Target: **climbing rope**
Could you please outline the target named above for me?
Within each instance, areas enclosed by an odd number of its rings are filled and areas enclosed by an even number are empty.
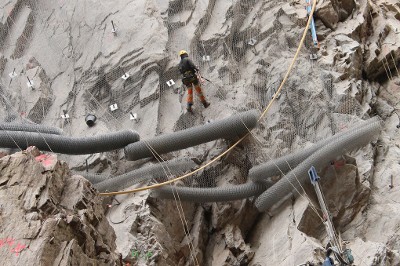
[[[235,143],[225,151],[210,161],[206,164],[191,172],[176,178],[160,183],[148,186],[125,191],[111,192],[99,193],[99,195],[104,196],[110,196],[128,194],[146,190],[158,188],[175,182],[183,179],[187,177],[191,176],[200,171],[204,169],[218,160],[234,149],[241,142],[251,134],[248,133],[242,137]],[[313,0],[313,4],[312,9],[309,15],[307,23],[303,32],[303,34],[298,46],[297,50],[287,71],[278,89],[269,103],[260,116],[259,121],[266,115],[273,103],[275,101],[287,80],[293,68],[302,47],[308,31],[315,9],[317,0]]]
[[[194,254],[195,252],[195,248],[191,238],[190,232],[188,230],[189,226],[185,216],[183,208],[182,203],[177,192],[173,190],[174,202],[175,202],[179,217],[182,224],[183,229],[184,233],[187,238],[188,242],[188,247],[190,251],[190,254],[192,258],[196,263],[196,265],[200,265],[198,262],[197,258]],[[164,172],[167,178],[170,174],[170,176],[172,176],[172,172],[170,168],[169,168],[167,164],[164,165],[160,163],[166,162],[165,161],[147,142],[146,144],[153,155],[156,159],[162,166]]]

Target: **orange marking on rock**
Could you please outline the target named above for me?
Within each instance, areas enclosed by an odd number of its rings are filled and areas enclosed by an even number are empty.
[[[52,164],[54,161],[54,160],[53,156],[47,154],[44,154],[40,155],[36,157],[35,158],[36,161],[41,163],[42,165],[46,167],[52,165]]]
[[[26,245],[18,243],[17,242],[17,246],[12,249],[11,252],[15,253],[16,256],[18,256],[22,250],[26,248]]]

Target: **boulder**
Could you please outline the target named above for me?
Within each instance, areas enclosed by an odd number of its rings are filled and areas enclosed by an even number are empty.
[[[324,24],[324,25],[332,30],[336,29],[337,25],[339,21],[339,16],[335,9],[331,1],[324,1],[326,2],[322,2],[322,4],[318,5],[316,10],[315,13],[316,18],[320,19]]]
[[[332,216],[332,220],[338,233],[353,220],[357,213],[365,207],[369,199],[370,193],[370,189],[360,183],[360,179],[356,165],[348,164],[343,160],[338,160],[333,163],[326,175],[321,175],[322,183],[322,189],[329,212]],[[308,235],[318,239],[322,239],[327,235],[323,224],[311,206],[305,209],[297,228],[301,231]],[[316,199],[315,192],[311,189],[308,194],[314,199],[313,204],[318,210],[320,205]],[[322,217],[322,213],[318,214]]]
[[[119,257],[115,250],[115,234],[104,214],[99,196],[90,183],[80,176],[71,176],[66,164],[57,160],[56,154],[42,154],[35,148],[29,148],[25,151],[16,153],[10,156],[0,158],[0,210],[0,253],[3,265],[76,265],[80,264],[91,265],[119,265]]]

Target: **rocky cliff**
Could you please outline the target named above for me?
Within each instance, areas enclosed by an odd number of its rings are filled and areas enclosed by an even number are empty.
[[[115,234],[104,214],[101,199],[88,181],[81,177],[72,175],[65,162],[58,161],[56,154],[42,154],[35,148],[30,148],[23,152],[18,152],[10,156],[5,156],[0,159],[0,191],[1,207],[0,218],[1,222],[0,252],[3,265],[120,265],[119,255],[116,251]]]
[[[307,20],[305,1],[208,0],[86,1],[12,0],[0,5],[0,87],[1,121],[28,121],[61,127],[66,135],[87,136],[128,128],[137,130],[143,139],[213,121],[244,110],[266,107],[282,81],[295,52]],[[323,188],[335,226],[355,256],[355,265],[396,265],[400,264],[399,227],[399,164],[398,111],[400,80],[400,6],[397,0],[322,0],[317,3],[315,18],[319,46],[315,47],[309,34],[295,66],[280,95],[250,137],[222,159],[180,184],[204,187],[224,186],[244,183],[252,166],[306,147],[315,142],[349,127],[358,120],[377,115],[383,119],[385,125],[379,138],[360,150],[339,158],[319,171],[324,181]],[[301,197],[286,200],[280,208],[267,213],[258,213],[251,199],[236,202],[199,204],[154,199],[146,192],[118,196],[110,202],[108,218],[116,233],[116,246],[126,263],[137,265],[294,265],[309,262],[315,264],[322,262],[327,239],[313,189],[307,186]],[[59,225],[65,222],[62,233],[81,225],[81,221],[61,217],[62,209],[67,213],[79,200],[82,210],[92,209],[87,230],[82,228],[83,240],[73,234],[46,244],[37,240],[37,246],[54,245],[54,254],[64,254],[68,249],[80,254],[91,264],[94,259],[107,263],[115,260],[112,236],[103,235],[96,221],[102,217],[90,203],[98,200],[88,184],[78,177],[68,177],[69,173],[62,164],[57,164],[58,169],[45,172],[46,176],[57,171],[59,180],[45,195],[55,195],[51,202],[41,200],[41,192],[29,205],[48,213],[31,224],[38,224],[53,212],[60,213]],[[177,69],[178,52],[185,48],[208,80],[203,86],[211,106],[205,110],[195,101],[193,116],[185,112],[185,93],[181,86]],[[58,155],[74,170],[116,175],[157,162],[153,159],[127,163],[121,151],[83,156]],[[163,159],[191,157],[201,166],[226,149],[232,143],[220,140],[165,155]],[[63,181],[66,187],[75,186],[88,191],[85,200],[58,192]],[[25,155],[13,155],[30,165],[41,167],[29,152]],[[16,242],[28,247],[30,237],[20,234],[13,236],[7,234],[3,237],[14,237]],[[95,127],[87,127],[83,119],[90,112],[98,117]],[[27,212],[22,209],[15,217],[25,217]],[[21,249],[20,257],[27,256],[29,250]],[[137,122],[128,118],[135,113],[139,116]],[[165,83],[172,79],[176,84],[170,87]],[[15,157],[3,157],[2,164],[10,160]],[[18,259],[11,251],[7,258]],[[309,59],[312,54],[317,54],[316,60]],[[82,244],[87,238],[90,245]]]

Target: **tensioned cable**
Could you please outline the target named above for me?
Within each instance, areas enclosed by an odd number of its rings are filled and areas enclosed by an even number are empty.
[[[400,73],[398,69],[394,58],[392,54],[392,50],[390,53],[390,57],[391,56],[393,63],[394,61],[394,64],[396,71],[398,75],[398,77],[400,77]]]
[[[279,93],[276,93],[276,94],[272,100],[271,103],[274,99],[275,101],[276,95]],[[260,120],[261,118],[261,117],[267,112],[264,112],[262,116],[261,114]],[[277,91],[279,92],[282,87],[279,87],[281,88]],[[242,140],[237,141],[239,142]],[[314,5],[313,8],[314,10]],[[312,12],[314,11],[313,9]],[[312,16],[312,13],[311,14]],[[283,82],[284,84],[284,81]],[[250,133],[251,135],[251,132]]]
[[[320,208],[315,207],[304,188],[300,181],[298,179],[296,175],[295,176],[296,180],[303,191],[305,195],[305,196],[298,190],[294,184],[292,184],[292,183],[287,176],[275,162],[274,164],[277,169],[278,169],[282,176],[282,178],[285,178],[295,190],[298,194],[309,202],[311,208],[316,214],[320,219],[323,223],[323,219],[319,214],[317,210]],[[250,133],[256,140],[258,142],[261,144],[263,143],[251,132]],[[286,161],[286,162],[289,167],[290,171],[292,171],[293,170],[288,161]],[[273,162],[272,158],[270,157],[268,153],[266,153],[269,159]]]
[[[281,85],[280,89],[277,90],[279,91],[281,89],[283,84],[281,84]],[[274,95],[277,96],[279,92],[278,92]],[[286,81],[284,80],[282,83],[284,83]],[[286,75],[286,77],[287,79],[288,75]],[[90,95],[94,98],[96,98],[92,96],[94,95]],[[116,118],[112,116],[115,120]],[[249,129],[247,130],[251,133]],[[274,100],[273,98],[271,102]],[[262,114],[260,118],[263,116]],[[232,56],[231,52],[230,55]],[[218,92],[219,92],[219,91],[217,88]],[[160,158],[162,159],[161,156]],[[274,98],[276,98],[275,96]],[[300,192],[299,194],[301,194]],[[265,112],[264,113],[265,115]],[[303,189],[304,191],[304,188]]]
[[[194,174],[202,170],[218,160],[232,150],[242,141],[251,134],[248,133],[242,137],[235,143],[225,151],[210,161],[206,164],[191,172],[187,174],[181,176],[161,183],[148,186],[131,190],[114,192],[102,193],[98,194],[102,196],[107,196],[127,194],[133,193],[150,189],[158,188],[185,178]],[[317,0],[313,0],[313,5],[306,25],[301,39],[296,52],[288,69],[283,80],[282,81],[278,89],[269,103],[260,116],[259,121],[264,117],[270,108],[282,89],[288,78],[293,68],[302,47],[308,31],[309,26],[313,17],[313,14],[315,10]]]
[[[251,133],[249,129],[247,127],[247,130]],[[218,89],[216,90],[219,92],[220,92]],[[92,96],[94,95],[91,95],[93,98],[96,98]],[[114,119],[116,118],[112,116]],[[231,56],[233,55],[231,54],[230,54]],[[161,156],[160,158],[162,159]],[[303,190],[304,192],[304,187]],[[300,192],[299,194],[301,194]],[[204,47],[203,48],[204,50]],[[278,94],[278,93],[277,92],[277,94]],[[95,99],[95,100],[96,100],[97,99]],[[107,110],[106,109],[106,111],[107,111]],[[153,150],[154,150],[154,149],[153,148]],[[158,154],[158,156],[159,156],[159,155]],[[292,186],[293,186],[293,185],[292,184]]]
[[[10,108],[16,113],[18,113],[18,112],[8,99],[2,94],[0,94],[5,101],[6,105]],[[38,129],[37,128],[35,132],[39,134],[39,135],[43,140],[50,151],[54,153],[50,146],[43,135],[43,133]],[[14,139],[10,134],[8,134],[7,130],[4,130],[4,128],[2,128],[6,133],[12,140],[21,151],[22,151],[21,147],[19,146],[18,145]],[[25,136],[26,145],[27,144],[26,146],[28,146],[28,140]],[[20,116],[22,119],[22,121],[27,120],[26,118],[23,118]],[[22,131],[25,133],[23,134],[24,136],[29,133]],[[0,82],[0,87],[2,84],[0,80]]]
[[[382,64],[387,75],[389,80],[392,80],[393,78],[393,76],[390,69],[390,65],[388,60],[385,55],[382,60]],[[369,12],[371,19],[371,23],[372,25],[373,18],[371,10],[369,10]],[[379,46],[382,47],[383,45],[379,38],[377,40]],[[396,62],[394,60],[392,56],[392,58],[397,71],[397,69]],[[369,0],[369,3],[372,7],[372,4]],[[385,66],[385,59],[386,61],[387,66]],[[378,10],[378,13],[380,13],[380,10]],[[391,56],[391,53],[390,54]]]
[[[238,142],[240,142],[239,140]],[[313,13],[313,10],[312,11]],[[311,14],[312,16],[312,13]],[[274,98],[275,98],[275,97],[274,96]],[[274,99],[273,98],[273,100],[274,100]],[[263,114],[264,114],[264,113],[263,112]],[[260,116],[260,118],[261,118],[261,117]],[[251,133],[250,132],[250,134],[251,134]]]
[[[178,193],[175,193],[176,191],[173,194],[175,203],[178,210],[179,217],[183,226],[184,233],[188,240],[188,245],[190,252],[190,254],[193,260],[196,265],[200,265],[194,253],[195,249],[191,237],[189,230],[188,232],[189,227],[184,213],[182,204],[180,199]],[[158,154],[156,150],[146,141],[144,141],[145,144],[156,159],[159,163],[162,162],[160,161],[165,162],[165,161],[160,154]],[[172,176],[172,172],[168,166],[169,165],[162,165],[163,170],[168,180],[168,176]],[[185,3],[183,3],[184,7]]]
[[[191,254],[194,261],[199,265],[198,261],[196,256],[194,256],[194,246],[191,240],[190,234],[189,234],[185,228],[189,228],[189,227],[183,212],[183,208],[180,203],[176,200],[178,211],[181,221],[184,227],[184,232],[189,241],[188,244],[191,251]],[[98,105],[98,106],[102,107],[102,105],[98,103],[96,98],[88,91],[91,96],[96,102]],[[117,119],[111,114],[111,117],[115,120]],[[47,143],[45,139],[43,140],[46,142],[47,146],[49,146]],[[168,169],[171,175],[172,175],[170,169]],[[21,151],[22,149],[16,144]],[[106,114],[108,111],[109,110],[105,110]],[[15,22],[13,21],[11,22],[15,24]],[[50,147],[49,147],[50,151],[52,151]],[[161,156],[159,156],[161,160],[162,160]],[[11,104],[10,106],[13,108],[13,107]],[[28,39],[25,37],[24,35],[25,39]],[[167,172],[166,175],[168,176]],[[76,94],[78,93],[73,93]],[[16,143],[14,140],[13,141]]]
[[[399,71],[397,67],[397,65],[394,58],[392,54],[392,51],[389,52],[391,53],[389,53],[391,57],[394,64],[394,66],[399,77],[400,77],[400,75]],[[382,46],[387,43],[382,43],[378,37],[378,42],[380,42],[380,46],[382,47]],[[369,11],[371,18],[371,23],[373,19],[371,12],[371,10],[369,10]],[[379,9],[378,12],[379,13],[381,13],[381,7],[378,6],[377,8]],[[390,71],[388,60],[386,59],[388,65],[389,71]],[[370,4],[372,7],[371,3]],[[386,58],[386,56],[384,57]]]
[[[191,240],[191,236],[189,231],[189,227],[186,219],[181,201],[179,197],[179,195],[176,190],[174,193],[173,191],[174,200],[178,211],[179,217],[183,226],[184,233],[188,240],[188,245],[193,261],[197,262],[197,265],[201,265],[198,262],[197,258],[194,254],[195,247]],[[166,161],[150,146],[147,142],[145,142],[148,147],[152,153],[159,163],[164,162]],[[162,163],[162,167],[165,174],[168,179],[168,175],[172,176],[172,172],[168,166],[169,165],[163,165]]]

